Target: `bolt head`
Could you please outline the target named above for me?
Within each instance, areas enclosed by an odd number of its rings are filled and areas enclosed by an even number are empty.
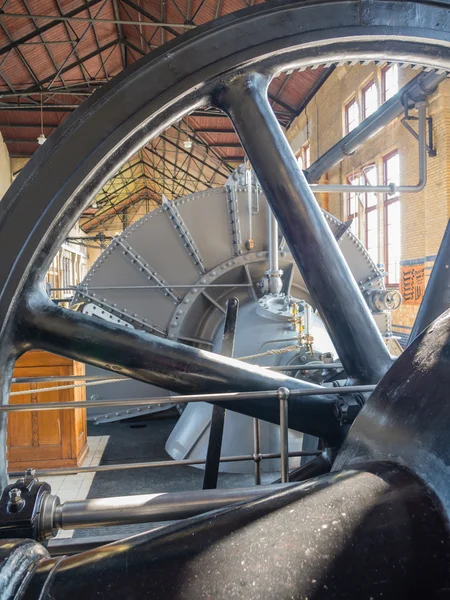
[[[9,497],[10,503],[14,504],[18,504],[21,500],[22,498],[22,494],[20,489],[18,488],[14,488],[9,491]]]

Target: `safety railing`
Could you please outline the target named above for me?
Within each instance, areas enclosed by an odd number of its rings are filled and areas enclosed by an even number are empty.
[[[278,399],[280,406],[280,453],[265,453],[255,452],[251,454],[225,457],[221,457],[221,462],[235,462],[253,460],[257,466],[264,460],[281,458],[281,479],[284,484],[289,481],[289,458],[293,457],[314,456],[319,455],[320,451],[296,452],[289,452],[289,443],[288,439],[289,421],[288,415],[289,399],[317,395],[341,395],[370,392],[375,389],[375,385],[361,385],[336,388],[300,389],[289,389],[282,387],[275,390],[247,392],[240,392],[197,394],[123,400],[108,400],[84,401],[53,403],[29,403],[0,406],[0,413],[23,412],[28,411],[73,410],[87,407],[94,408],[125,406],[129,405],[150,407],[154,405],[160,406],[196,402],[219,402],[223,403],[239,400],[259,400],[263,398],[269,398]],[[181,459],[183,460],[151,461],[139,463],[49,469],[36,471],[37,476],[48,476],[67,475],[88,472],[96,472],[143,468],[156,468],[187,465],[199,465],[204,464],[206,460],[194,459]],[[10,477],[23,476],[22,472],[10,473]],[[256,482],[260,481],[260,474],[256,468],[255,473]],[[258,439],[254,438],[254,447],[259,448]]]

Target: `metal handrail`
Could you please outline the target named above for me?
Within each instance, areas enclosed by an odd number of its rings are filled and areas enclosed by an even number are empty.
[[[92,472],[105,472],[147,468],[158,468],[180,466],[193,466],[205,464],[206,459],[181,459],[179,460],[170,460],[154,461],[135,463],[122,463],[110,465],[93,465],[85,467],[72,467],[49,469],[41,469],[35,470],[36,477],[61,476]],[[259,454],[239,455],[220,458],[220,462],[241,462],[251,460],[257,462],[264,460],[281,458],[281,453],[257,453]],[[292,458],[308,456],[319,456],[323,451],[294,451],[288,453],[288,458]],[[23,471],[9,472],[9,477],[23,477]]]
[[[76,401],[56,403],[35,403],[6,405],[0,406],[0,413],[70,409],[74,410],[85,407],[94,408],[121,406],[141,406],[164,405],[193,402],[223,402],[239,400],[258,400],[264,398],[270,398],[279,399],[280,389],[249,392],[231,392],[207,394],[182,395],[159,397],[148,399],[144,398],[127,400],[121,399],[117,400],[81,401]],[[350,386],[310,389],[299,389],[289,390],[289,398],[319,395],[344,395],[356,393],[366,393],[371,392],[375,389],[376,385],[362,385],[360,386]]]

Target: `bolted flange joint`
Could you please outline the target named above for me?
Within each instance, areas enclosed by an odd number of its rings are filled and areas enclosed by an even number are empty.
[[[48,483],[41,482],[33,475],[32,470],[27,470],[25,477],[20,478],[15,483],[8,486],[4,489],[0,499],[0,539],[15,538],[25,538],[37,540],[45,539],[55,534],[53,528],[47,522],[44,535],[42,532],[42,524],[43,514],[53,516],[53,511],[49,508],[56,503],[48,500],[56,498],[50,494],[51,488]],[[47,510],[43,509],[47,506]]]
[[[334,408],[334,415],[340,422],[343,425],[352,424],[359,413],[364,403],[364,398],[360,394],[356,394],[352,397],[346,396],[347,397],[338,396]]]

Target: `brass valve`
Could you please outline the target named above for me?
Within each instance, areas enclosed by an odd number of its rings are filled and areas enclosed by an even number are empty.
[[[306,346],[311,354],[313,353],[313,347],[314,337],[308,333],[305,333],[305,322],[303,316],[299,314],[299,308],[297,303],[293,302],[291,307],[292,319],[293,325],[295,330],[298,335],[299,345],[302,346]]]

